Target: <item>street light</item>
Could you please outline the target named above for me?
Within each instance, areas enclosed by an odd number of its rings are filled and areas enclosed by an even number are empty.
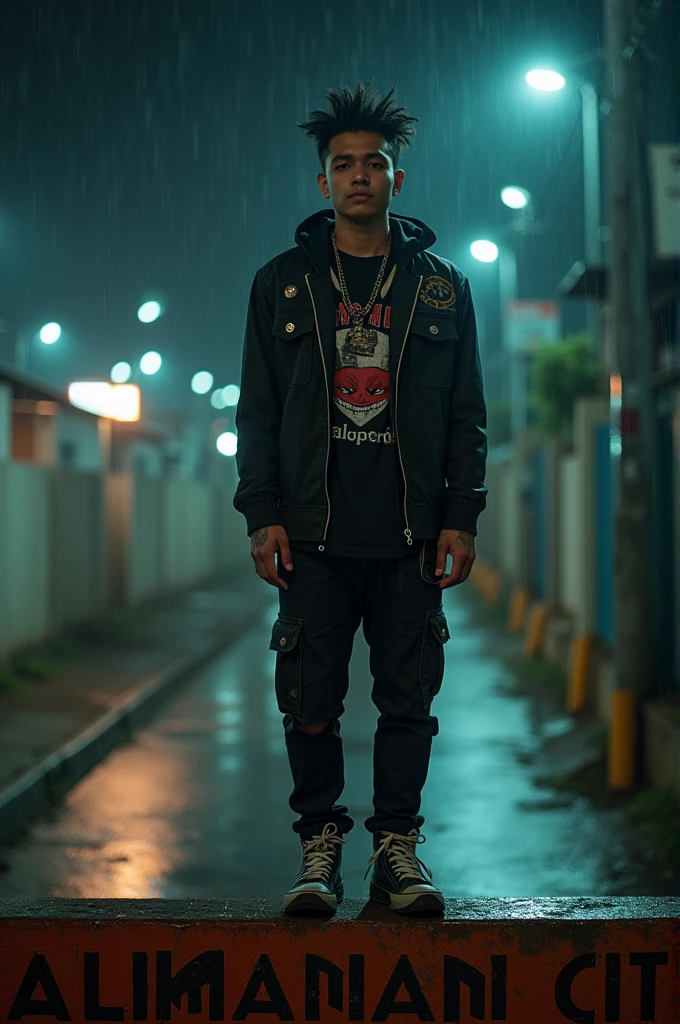
[[[530,195],[528,191],[522,188],[515,186],[507,186],[501,190],[501,201],[508,207],[512,209],[523,209],[528,206],[530,199]]]
[[[531,87],[541,91],[559,91],[565,86],[566,82],[565,78],[560,74],[552,70],[541,69],[537,69],[528,72],[524,78]]]
[[[200,395],[204,395],[212,388],[214,381],[213,375],[207,371],[200,371],[193,375],[191,383],[191,388],[193,392]]]
[[[224,388],[220,388],[215,390],[211,396],[211,404],[213,408],[221,410],[225,408],[227,404],[224,394]]]
[[[113,366],[110,372],[110,378],[115,383],[125,383],[130,379],[132,372],[132,367],[128,362],[120,361]]]
[[[231,431],[226,431],[218,436],[215,443],[218,451],[225,456],[234,456],[237,449],[237,435]]]
[[[153,375],[159,370],[162,364],[162,359],[159,353],[154,351],[149,351],[140,359],[140,370],[147,375]]]
[[[471,254],[477,261],[488,263],[498,261],[499,300],[501,320],[501,334],[504,357],[510,360],[510,391],[512,432],[516,434],[526,430],[527,422],[526,396],[527,388],[526,380],[527,374],[526,360],[521,353],[513,352],[510,345],[508,309],[510,303],[515,302],[518,296],[517,263],[515,252],[506,246],[498,246],[490,240],[476,240],[470,247]]]
[[[475,240],[470,247],[470,251],[474,258],[481,262],[489,263],[494,261],[498,258],[499,252],[498,248],[493,242],[486,240]]]
[[[137,314],[139,320],[144,323],[151,323],[158,319],[162,312],[161,304],[155,300],[145,301],[139,308]]]
[[[44,325],[40,330],[39,335],[40,339],[44,344],[49,345],[53,344],[60,339],[62,331],[61,326],[55,322],[51,322]]]
[[[37,336],[46,345],[51,345],[58,341],[62,333],[62,327],[57,322],[50,322],[45,324],[38,330],[34,327],[17,332],[14,345],[14,365],[20,370],[25,372],[29,369],[31,353],[31,344]]]
[[[223,394],[226,406],[229,407],[236,406],[238,403],[240,395],[240,390],[238,386],[233,384],[231,385],[227,385],[223,390]]]
[[[571,82],[580,88],[581,99],[583,146],[584,204],[586,259],[591,264],[600,262],[601,256],[599,235],[601,226],[600,191],[600,156],[598,104],[597,90],[591,82],[577,75],[571,75]],[[537,69],[528,72],[525,76],[526,82],[535,90],[553,92],[562,89],[567,83],[565,77],[553,71],[542,69]]]

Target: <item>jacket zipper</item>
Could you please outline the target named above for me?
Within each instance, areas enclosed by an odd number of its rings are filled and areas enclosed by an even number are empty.
[[[395,413],[394,417],[395,429],[395,434],[400,464],[404,481],[404,513],[406,528],[403,532],[406,537],[407,545],[412,545],[413,541],[409,527],[406,504],[407,494],[407,483],[399,441],[398,433],[397,420],[398,387],[399,373],[406,341],[409,333],[423,278],[421,274],[416,293],[401,349],[398,364],[394,389],[395,403]]]
[[[309,282],[309,272],[305,277],[313,309],[317,336],[324,373],[323,373],[327,399],[326,405],[327,413],[327,424],[328,428],[327,435],[328,440],[325,467],[324,482],[328,511],[322,541],[325,542],[327,534],[330,517],[330,497],[328,489],[328,470],[330,447],[331,430],[330,409],[330,397],[327,378],[325,361],[316,308],[311,288]],[[318,546],[321,552],[325,549],[324,543]]]

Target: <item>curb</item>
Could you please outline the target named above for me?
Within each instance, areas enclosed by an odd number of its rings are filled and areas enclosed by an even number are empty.
[[[0,842],[11,841],[24,831],[35,817],[58,800],[116,747],[131,740],[136,730],[147,723],[160,703],[169,696],[175,686],[227,647],[252,623],[262,616],[262,610],[250,610],[237,618],[231,620],[228,626],[223,623],[206,639],[151,676],[133,685],[117,698],[114,706],[8,786],[0,790]]]

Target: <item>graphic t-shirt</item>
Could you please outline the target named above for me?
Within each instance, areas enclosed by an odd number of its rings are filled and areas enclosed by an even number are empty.
[[[330,244],[331,274],[334,285],[336,344],[335,368],[331,401],[331,447],[329,467],[330,519],[325,549],[330,555],[371,558],[404,556],[414,549],[406,544],[403,502],[404,486],[395,437],[391,429],[389,412],[390,386],[388,359],[390,335],[392,282],[395,274],[395,262],[390,258],[373,308],[363,320],[363,325],[375,332],[365,352],[347,335],[354,325],[343,302],[333,250]],[[357,307],[364,307],[370,298],[384,256],[359,257],[339,252],[349,298]]]

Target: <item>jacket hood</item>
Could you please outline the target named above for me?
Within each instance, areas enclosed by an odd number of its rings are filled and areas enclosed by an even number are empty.
[[[389,213],[389,222],[392,235],[392,243],[398,269],[403,269],[418,253],[431,247],[436,241],[436,235],[428,225],[418,219]],[[328,257],[328,249],[330,234],[335,225],[335,209],[322,209],[308,217],[299,224],[295,233],[295,243],[309,258],[320,273],[325,273]]]

